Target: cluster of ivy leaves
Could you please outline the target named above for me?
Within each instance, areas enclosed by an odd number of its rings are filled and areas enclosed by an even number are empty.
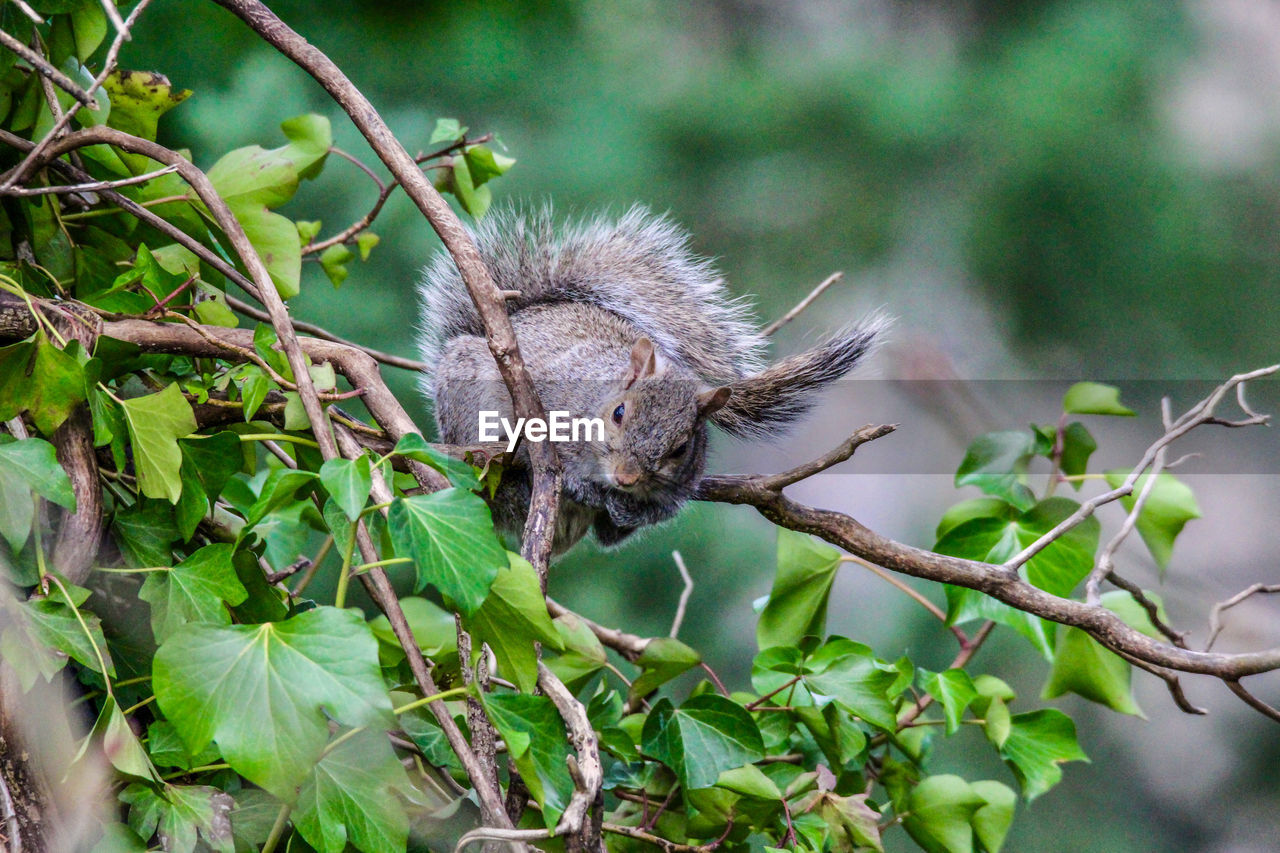
[[[465,732],[467,696],[479,701],[530,797],[521,824],[553,828],[572,795],[568,738],[554,704],[535,690],[539,653],[586,706],[604,757],[608,844],[614,850],[652,848],[644,835],[727,849],[880,850],[882,832],[897,823],[927,851],[1000,850],[1018,795],[1007,782],[928,773],[932,743],[972,725],[984,732],[1026,800],[1047,792],[1061,777],[1060,763],[1083,758],[1070,719],[1054,709],[1014,711],[1015,693],[999,678],[962,669],[930,672],[825,631],[826,604],[841,554],[807,537],[780,529],[774,589],[761,607],[750,688],[725,694],[710,680],[676,690],[670,682],[702,663],[698,652],[674,638],[653,639],[633,664],[615,658],[577,616],[549,618],[534,570],[499,540],[483,497],[487,479],[409,435],[388,453],[322,461],[270,326],[255,327],[252,360],[148,354],[129,342],[100,336],[90,352],[51,322],[37,300],[74,300],[101,314],[232,328],[246,322],[225,303],[228,281],[191,251],[94,195],[7,197],[0,208],[0,290],[30,306],[37,332],[0,352],[0,562],[7,579],[0,653],[26,689],[59,677],[75,684],[95,720],[78,762],[105,758],[113,769],[97,851],[357,850],[379,853],[448,845],[476,816],[468,780],[427,703],[444,702]],[[1044,455],[1078,485],[1094,445],[1083,425],[986,435],[971,447],[956,480],[988,494],[949,510],[939,528],[938,551],[989,561],[1003,560],[1073,511],[1076,502],[1049,494],[1037,501],[1027,483],[1028,462]],[[332,140],[326,119],[302,115],[282,123],[285,145],[231,150],[206,170],[287,299],[302,287],[302,258],[323,224],[286,218],[277,209],[325,167]],[[1060,631],[970,590],[947,590],[950,621],[993,619],[1025,635],[1053,663],[1047,695],[1073,691],[1131,713],[1127,666],[1078,631]],[[51,443],[59,426],[84,408],[90,413],[109,538],[86,581],[72,584],[48,558],[54,507],[73,511],[76,497]],[[408,568],[403,610],[444,694],[421,697],[387,619],[346,605],[349,580],[376,565]],[[108,78],[99,111],[80,110],[75,123],[108,125],[153,140],[161,117],[191,94],[150,73],[119,72]],[[32,2],[49,20],[38,28],[49,60],[86,85],[109,28],[97,0]],[[427,145],[461,143],[437,182],[475,216],[489,206],[489,186],[513,161],[463,141],[466,128],[444,119]],[[177,174],[120,190],[229,261],[226,237]],[[55,120],[32,69],[0,52],[0,120],[9,132],[37,141]],[[1098,545],[1097,523],[1089,521],[1027,563],[1029,581],[1068,596],[1087,573]],[[1169,477],[1158,484],[1138,529],[1160,560],[1195,507],[1188,493]],[[160,164],[103,145],[78,151],[80,166],[103,181],[144,174]],[[495,663],[495,690],[479,693],[464,683],[457,625],[471,635],[474,661],[488,647]],[[1068,394],[1068,413],[1126,414],[1104,386],[1081,385]],[[393,467],[399,458],[420,461],[446,474],[451,487],[425,495]],[[303,556],[338,579],[333,596],[309,598],[310,571],[288,572]],[[339,243],[319,257],[335,286],[347,276],[352,247]],[[356,521],[368,524],[380,559],[357,563]],[[375,470],[396,488],[390,506],[370,505]],[[331,366],[312,365],[312,378],[322,392],[340,388]],[[8,6],[2,25],[26,41],[32,28]],[[1142,624],[1131,601],[1107,600],[1122,616]],[[377,240],[366,231],[351,243],[365,256]],[[203,422],[196,413],[220,408],[232,415]],[[66,177],[46,169],[36,181],[66,184]],[[21,152],[3,150],[3,165],[15,165]]]

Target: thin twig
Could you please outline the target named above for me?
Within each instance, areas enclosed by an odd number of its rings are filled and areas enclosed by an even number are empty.
[[[0,45],[8,49],[30,64],[36,72],[65,91],[82,104],[93,110],[99,109],[99,103],[82,88],[54,66],[43,56],[4,30],[0,30]]]
[[[1228,688],[1248,705],[1273,720],[1280,722],[1280,710],[1258,698],[1240,684],[1238,680],[1230,679],[1224,679]]]
[[[770,336],[783,326],[790,322],[803,311],[824,292],[832,285],[843,277],[843,272],[838,272],[832,274],[825,279],[797,304],[784,315],[766,326],[760,333],[765,336]]]
[[[1241,603],[1250,597],[1257,594],[1273,594],[1280,593],[1280,584],[1271,585],[1260,583],[1256,583],[1224,601],[1215,604],[1210,614],[1210,628],[1209,635],[1204,648],[1206,652],[1210,650],[1223,629],[1221,618],[1223,612]]]
[[[681,576],[684,585],[679,599],[669,634],[670,638],[676,638],[685,616],[687,605],[693,590],[694,584],[680,553],[677,549],[672,552],[672,558]]]
[[[107,181],[93,181],[77,184],[40,187],[8,187],[0,186],[0,195],[17,196],[33,196],[49,194],[65,194],[93,192],[142,184],[159,177],[176,172],[176,166],[168,167],[132,177]]]

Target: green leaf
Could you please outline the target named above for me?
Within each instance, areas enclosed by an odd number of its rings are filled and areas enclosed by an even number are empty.
[[[179,440],[179,446],[183,455],[184,466],[189,465],[194,470],[204,494],[209,500],[217,499],[230,477],[242,467],[243,461],[239,437],[235,433],[227,431],[203,438]]]
[[[491,189],[487,186],[477,185],[471,173],[469,163],[465,157],[453,157],[449,186],[465,210],[476,219],[482,218],[492,202]]]
[[[380,238],[376,233],[365,231],[356,236],[356,241],[357,247],[361,261],[367,261],[371,252],[380,242]]]
[[[1121,404],[1119,398],[1119,390],[1113,386],[1092,382],[1079,382],[1070,387],[1063,398],[1063,411],[1067,413],[1124,416],[1134,416],[1135,412]]]
[[[778,527],[777,571],[768,600],[760,616],[756,631],[757,645],[762,650],[769,647],[795,645],[806,635],[821,636],[824,632],[830,590],[840,564],[840,553],[804,534]]]
[[[0,532],[16,552],[21,549],[30,531],[35,507],[31,497],[31,492],[69,510],[75,510],[76,501],[69,477],[58,463],[53,445],[39,438],[29,438],[0,445]]]
[[[979,518],[992,518],[1000,520],[1007,520],[1017,516],[1017,510],[1001,498],[973,498],[952,506],[942,516],[936,529],[936,538],[941,539],[949,532],[965,522]]]
[[[354,521],[358,519],[368,499],[372,484],[371,460],[367,454],[361,454],[356,460],[350,460],[338,457],[327,460],[322,466],[319,473],[320,480],[335,502],[343,511],[349,520]]]
[[[1188,521],[1201,517],[1201,511],[1190,488],[1170,474],[1162,473],[1157,476],[1156,481],[1139,515],[1136,527],[1156,563],[1162,571],[1167,568],[1175,540]],[[1130,512],[1149,479],[1150,474],[1144,474],[1135,482],[1133,494],[1121,499],[1122,506]],[[1112,469],[1104,475],[1111,488],[1118,488],[1130,474],[1129,469]]]
[[[959,776],[947,774],[925,777],[910,791],[908,812],[903,822],[905,830],[928,853],[971,853],[973,849],[973,830],[970,823],[976,813],[987,801]]]
[[[645,754],[662,762],[675,771],[686,789],[707,787],[716,783],[721,773],[760,760],[764,755],[763,743],[758,729],[751,717],[740,705],[720,695],[705,694],[689,699],[676,709],[668,699],[660,700],[646,719],[641,738]]]
[[[397,555],[412,557],[417,569],[417,590],[430,583],[448,597],[464,616],[471,616],[480,607],[500,569],[508,564],[506,551],[495,534],[489,508],[480,497],[463,489],[451,488],[434,493],[397,499],[390,508],[388,519],[391,536]]]
[[[180,469],[182,456],[177,440],[196,431],[197,425],[190,404],[182,395],[177,383],[172,383],[158,393],[122,401],[122,408],[129,431],[140,490],[148,497],[177,502],[181,493]]]
[[[355,257],[349,248],[341,244],[336,244],[329,247],[322,252],[319,259],[324,272],[337,290],[349,275],[349,271],[345,265]]]
[[[108,695],[104,700],[102,709],[89,736],[88,741],[100,741],[103,754],[118,771],[128,776],[145,780],[154,784],[159,781],[155,769],[113,696]]]
[[[1000,782],[989,780],[981,780],[970,783],[970,788],[987,802],[973,814],[972,823],[975,835],[983,850],[989,853],[999,853],[1014,817],[1016,802],[1016,795],[1014,791]]]
[[[896,672],[879,664],[869,647],[843,638],[833,638],[810,657],[805,663],[808,672],[804,680],[811,692],[831,697],[853,714],[880,728],[891,731],[895,729],[895,716],[892,702],[888,699],[888,691],[897,679]]]
[[[456,651],[457,631],[453,615],[429,600],[417,597],[400,598],[401,607],[416,641],[426,656],[434,659],[446,650]],[[390,646],[398,647],[398,641],[386,616],[379,616],[370,623],[370,628],[378,639]]]
[[[13,611],[28,634],[37,642],[75,660],[86,668],[101,673],[102,669],[95,648],[102,653],[106,666],[106,675],[115,676],[115,668],[104,637],[99,617],[90,612],[81,610],[78,617],[76,611],[58,592],[47,596],[36,596],[21,602],[14,602]],[[88,591],[69,585],[72,594],[81,593],[77,606],[87,597]]]
[[[232,560],[234,545],[220,543],[202,547],[168,571],[148,573],[138,593],[139,598],[151,604],[151,626],[156,639],[159,643],[188,623],[230,624],[230,617],[223,603],[236,606],[246,600],[247,592],[236,576]]]
[[[174,519],[182,542],[189,542],[200,522],[210,512],[210,504],[203,490],[196,468],[185,456],[180,467],[180,478],[183,486],[178,502],[174,507]]]
[[[172,558],[171,547],[181,537],[175,525],[173,508],[166,502],[142,498],[134,506],[116,511],[112,521],[112,530],[127,564],[134,568],[143,568],[169,565]]]
[[[155,140],[159,117],[188,98],[193,92],[185,89],[175,90],[165,76],[154,72],[126,71],[115,71],[105,79],[103,87],[110,97],[111,111],[108,120],[109,126],[148,140]],[[144,158],[134,155],[124,155],[135,157],[134,162],[149,162]]]
[[[457,119],[449,118],[438,118],[427,144],[432,145],[443,142],[449,142],[460,140],[466,132],[467,128],[460,125]]]
[[[412,789],[384,733],[366,729],[327,749],[303,784],[292,817],[299,832],[319,853],[343,853],[348,843],[365,853],[402,853],[407,845],[409,822],[398,794]]]
[[[259,366],[254,365],[247,368],[240,385],[244,417],[245,422],[250,422],[272,387],[272,382]]]
[[[990,495],[1003,499],[1020,509],[1027,510],[1034,502],[1034,498],[1026,483],[1027,466],[1035,451],[1034,436],[1028,431],[1001,431],[984,434],[970,445],[955,477],[956,486],[973,485]]]
[[[724,771],[720,775],[716,783],[717,787],[724,788],[746,797],[768,801],[777,801],[784,798],[779,787],[754,764],[747,764],[740,767]]]
[[[192,755],[186,748],[173,724],[166,720],[155,720],[147,727],[147,751],[152,761],[158,765],[188,770],[195,767],[216,762],[220,757],[215,747],[211,744],[198,754]]]
[[[1086,473],[1088,459],[1096,449],[1096,442],[1087,429],[1080,422],[1071,422],[1064,431],[1061,458],[1061,473],[1067,476],[1077,477]],[[1074,489],[1079,490],[1083,484],[1083,480],[1076,480],[1071,483]]]
[[[1061,712],[1051,708],[1011,716],[1009,734],[1000,750],[1001,756],[1012,769],[1022,788],[1023,796],[1029,801],[1048,791],[1061,780],[1062,771],[1059,765],[1066,761],[1079,760],[1088,761],[1088,757],[1079,746],[1073,721]]]
[[[479,187],[491,179],[505,174],[517,161],[511,158],[495,153],[484,145],[471,145],[466,148],[463,155],[467,161],[470,173],[473,179],[475,186]]]
[[[1104,705],[1120,713],[1143,716],[1133,697],[1131,689],[1131,664],[1103,646],[1080,628],[1060,626],[1055,656],[1048,680],[1041,694],[1046,699],[1072,692]],[[1154,630],[1148,615],[1127,591],[1113,591],[1102,595],[1102,604],[1113,610],[1124,610],[1134,628]]]
[[[675,638],[666,638],[658,637],[650,640],[634,663],[642,668],[642,672],[633,682],[629,691],[629,698],[636,699],[647,695],[660,686],[700,663],[702,658],[697,652]]]
[[[269,513],[296,498],[300,489],[310,487],[318,477],[316,473],[303,470],[280,468],[273,468],[264,481],[258,496],[246,514],[246,530],[257,524]]]
[[[541,804],[544,824],[550,829],[556,826],[573,793],[573,783],[566,767],[570,749],[562,720],[548,697],[523,694],[504,694],[486,693],[481,696],[487,714],[507,744],[509,753],[535,800]]]
[[[583,687],[595,673],[604,668],[608,661],[606,651],[596,636],[584,622],[573,613],[565,613],[555,619],[554,624],[559,636],[562,653],[546,661],[549,668],[575,693]]]
[[[70,20],[74,36],[76,56],[82,62],[89,58],[103,41],[109,31],[109,24],[104,10],[100,3],[82,2],[70,11]]]
[[[869,849],[878,851],[883,850],[880,836],[879,813],[867,805],[868,795],[864,793],[846,797],[830,791],[817,792],[808,811],[816,812],[826,822],[832,842],[832,849],[841,853],[860,853]]]
[[[922,685],[927,692],[939,701],[943,708],[946,721],[946,731],[949,736],[958,730],[964,711],[978,694],[968,673],[961,669],[950,669],[941,673],[932,673],[921,671],[924,675]]]
[[[532,693],[536,687],[538,658],[535,644],[540,643],[554,651],[562,648],[559,634],[549,616],[537,573],[529,563],[517,554],[508,552],[509,566],[499,571],[483,604],[467,621],[476,642],[487,642],[499,662],[499,671],[515,683],[523,693]]]
[[[300,293],[301,261],[301,251],[296,230],[291,220],[260,205],[242,205],[232,207],[232,211],[266,268],[282,300],[287,300]]]
[[[220,295],[208,295],[195,304],[194,309],[197,321],[203,324],[235,329],[239,324],[239,320],[225,301],[225,296]]]
[[[327,744],[329,717],[347,725],[391,726],[390,703],[380,675],[376,642],[358,613],[320,606],[282,622],[251,625],[188,624],[167,638],[154,656],[153,685],[160,707],[194,753],[214,740],[228,763],[240,774],[285,801],[292,801]]]
[[[51,436],[78,404],[86,400],[85,374],[80,364],[73,356],[58,349],[41,333],[30,340],[0,348],[0,420],[12,419],[25,411],[29,412],[37,427],[43,434]]]
[[[446,476],[454,487],[474,489],[478,482],[475,469],[465,462],[445,455],[434,448],[418,433],[406,433],[397,443],[392,453],[425,464]]]
[[[158,789],[135,782],[119,794],[122,801],[130,804],[129,825],[141,837],[150,838],[153,833],[158,834],[162,849],[176,853],[191,853],[196,850],[198,839],[217,853],[234,853],[231,812],[234,802],[229,794],[215,787],[164,785]]]
[[[331,129],[327,118],[317,115],[303,115],[284,121],[280,127],[290,142],[284,146],[268,150],[255,145],[234,150],[223,156],[207,173],[210,182],[239,218],[242,211],[253,208],[275,208],[292,198],[301,178],[309,177],[323,161],[332,143]],[[297,230],[291,221],[285,220],[295,250],[300,248]]]

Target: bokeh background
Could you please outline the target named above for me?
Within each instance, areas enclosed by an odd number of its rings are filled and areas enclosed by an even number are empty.
[[[498,199],[551,200],[567,215],[644,202],[687,225],[699,252],[716,257],[734,292],[751,295],[765,320],[779,315],[835,269],[846,278],[776,338],[785,353],[873,308],[898,317],[892,342],[860,378],[843,383],[804,426],[778,445],[718,443],[714,470],[775,470],[824,450],[862,422],[900,422],[900,432],[864,449],[855,461],[796,490],[797,498],[849,512],[882,533],[928,548],[939,513],[960,498],[949,477],[977,432],[1055,420],[1061,392],[1075,379],[1127,379],[1126,398],[1143,416],[1125,424],[1089,423],[1100,436],[1099,469],[1131,463],[1157,432],[1160,393],[1185,407],[1214,379],[1280,360],[1280,4],[1266,0],[866,0],[495,3],[325,2],[278,0],[271,8],[340,64],[380,109],[409,150],[423,149],[438,116],[498,135],[519,164],[493,187]],[[1185,717],[1150,677],[1137,677],[1137,696],[1149,719],[1124,718],[1073,699],[1054,700],[1077,718],[1093,765],[1068,765],[1062,786],[1019,813],[1009,851],[1259,851],[1280,849],[1280,730],[1231,698],[1220,684],[1190,680],[1190,695],[1212,715]],[[680,637],[701,650],[725,678],[744,686],[754,648],[752,600],[768,592],[775,548],[771,527],[748,509],[694,505],[676,522],[614,553],[583,545],[555,568],[551,593],[594,619],[645,634],[666,634],[681,586],[669,553],[680,549],[697,583]],[[189,148],[202,167],[236,145],[280,145],[279,121],[307,110],[331,116],[340,147],[376,162],[318,86],[210,2],[160,0],[145,14],[123,64],[164,73],[196,94],[162,122],[162,142]],[[1199,494],[1206,518],[1191,524],[1164,580],[1139,546],[1123,554],[1122,571],[1165,595],[1173,618],[1202,643],[1210,605],[1257,580],[1277,581],[1278,443],[1274,432],[1203,436],[1183,473]],[[383,242],[337,292],[313,265],[293,313],[378,348],[412,354],[415,274],[439,244],[414,208],[397,194],[374,226]],[[873,576],[850,567],[835,588],[830,629],[940,669],[953,655],[949,636],[921,610]],[[323,219],[327,235],[363,214],[377,190],[353,168],[335,158],[291,205],[295,218]],[[1036,707],[1046,666],[1015,638],[991,641],[975,663],[1016,685],[1022,708]],[[1235,610],[1219,648],[1258,648],[1280,640],[1274,603],[1258,600]],[[977,734],[945,749],[936,771],[1010,780]],[[430,417],[410,375],[390,370],[388,378],[426,428]],[[1273,382],[1254,391],[1261,406],[1278,398]],[[1274,678],[1256,689],[1276,702],[1280,686]]]

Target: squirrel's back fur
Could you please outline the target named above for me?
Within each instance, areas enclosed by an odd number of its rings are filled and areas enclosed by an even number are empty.
[[[636,205],[615,221],[603,216],[558,227],[550,205],[531,210],[510,207],[493,210],[471,233],[498,288],[520,292],[520,296],[507,302],[509,314],[537,304],[578,302],[594,304],[625,319],[650,338],[656,346],[710,382],[726,382],[760,370],[766,343],[755,327],[747,304],[730,296],[713,264],[691,252],[688,234],[672,221]],[[458,335],[484,335],[483,323],[450,256],[442,251],[426,268],[421,286],[424,319],[420,347],[425,363],[434,367],[445,343]]]

